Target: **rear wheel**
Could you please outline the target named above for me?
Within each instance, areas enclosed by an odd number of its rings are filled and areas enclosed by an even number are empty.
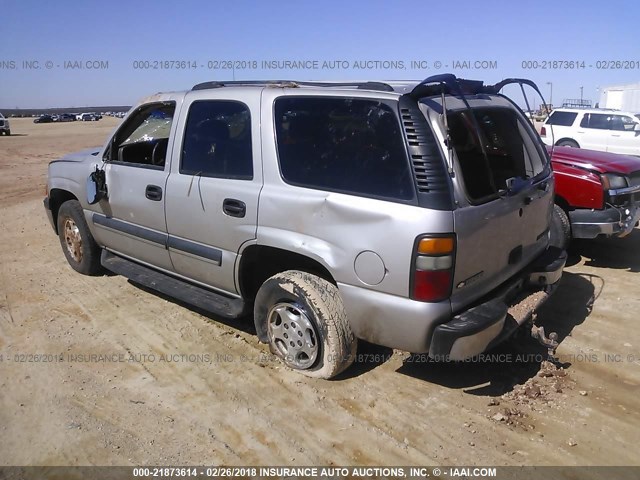
[[[562,139],[564,140],[560,140],[557,144],[558,146],[562,146],[574,148],[580,148],[578,144],[578,143],[573,140],[569,139]]]
[[[266,280],[257,293],[254,310],[256,322],[262,322],[267,335],[270,350],[289,367],[311,377],[328,379],[337,375],[351,365],[354,359],[357,345],[357,340],[351,330],[337,286],[317,276],[304,272],[291,270],[277,274]]]
[[[60,241],[65,257],[72,268],[80,273],[87,275],[98,275],[102,270],[100,259],[100,248],[96,243],[89,229],[85,219],[81,205],[77,200],[70,200],[63,203],[59,209],[57,221],[58,233]]]
[[[561,207],[556,204],[553,209],[550,231],[550,245],[563,249],[563,250],[567,248],[571,239],[571,227],[569,219],[565,211]]]

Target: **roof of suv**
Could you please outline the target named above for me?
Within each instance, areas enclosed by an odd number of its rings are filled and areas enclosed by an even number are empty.
[[[616,109],[598,108],[573,108],[563,107],[561,108],[557,108],[553,110],[552,114],[557,111],[563,112],[586,113],[613,113],[632,116],[634,115],[633,113],[622,111]]]
[[[307,81],[273,80],[218,81],[210,81],[195,85],[192,90],[202,90],[227,87],[252,87],[263,88],[267,87],[280,88],[332,88],[342,90],[363,90],[401,94],[408,94],[416,98],[420,98],[444,93],[463,97],[468,95],[489,94],[497,94],[506,85],[518,83],[522,86],[528,85],[539,91],[537,86],[531,80],[515,78],[506,79],[493,85],[486,85],[481,81],[457,78],[454,74],[439,74],[421,80],[361,81]]]
[[[280,88],[323,89],[327,88],[337,90],[365,90],[379,92],[386,92],[402,94],[410,92],[420,83],[420,80],[367,81],[308,81],[286,80],[253,80],[249,81],[213,81],[196,84],[191,90],[194,91],[221,88],[225,87],[266,88]]]

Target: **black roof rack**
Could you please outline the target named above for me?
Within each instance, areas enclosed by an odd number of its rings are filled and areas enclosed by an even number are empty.
[[[302,81],[278,80],[249,80],[245,81],[212,81],[200,83],[195,85],[191,90],[200,90],[216,88],[221,88],[227,86],[262,86],[285,87],[311,86],[324,87],[355,87],[358,89],[384,91],[394,91],[393,87],[383,82],[324,82]]]

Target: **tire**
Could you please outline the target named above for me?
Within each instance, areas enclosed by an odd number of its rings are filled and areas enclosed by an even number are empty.
[[[279,273],[266,280],[257,293],[254,305],[254,318],[259,330],[265,332],[271,352],[280,358],[286,366],[310,377],[328,379],[337,375],[349,367],[354,360],[357,346],[357,341],[348,322],[346,313],[337,287],[324,279],[309,273],[292,270]]]
[[[70,266],[79,273],[87,275],[99,275],[102,271],[100,260],[101,249],[96,243],[89,229],[85,219],[81,205],[77,200],[70,200],[63,203],[59,209],[57,220],[58,235],[63,252]]]
[[[580,148],[578,144],[578,143],[573,140],[569,139],[562,139],[564,140],[560,140],[557,144],[557,146],[561,146],[575,148]]]
[[[561,207],[557,205],[554,205],[553,210],[550,228],[550,245],[566,250],[571,240],[571,227],[569,219],[565,211]]]
[[[8,136],[12,135],[11,134],[11,131],[9,130],[8,130],[4,133]]]

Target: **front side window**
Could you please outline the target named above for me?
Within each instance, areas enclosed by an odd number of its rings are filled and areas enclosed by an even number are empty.
[[[244,104],[236,101],[208,100],[192,102],[187,118],[180,169],[180,174],[197,175],[222,178],[245,179],[253,179],[252,143],[251,138],[251,118],[249,108]]]
[[[114,137],[109,148],[106,153],[107,160],[134,166],[142,166],[160,169],[164,168],[166,160],[170,129],[172,124],[175,107],[175,102],[162,103],[146,105],[139,108],[118,131]]]
[[[633,131],[635,127],[636,123],[632,118],[624,115],[613,115],[611,118],[611,129],[619,131]]]
[[[509,190],[514,184],[531,179],[545,171],[546,162],[536,147],[534,141],[517,114],[514,110],[502,108],[474,109],[471,114],[468,110],[448,114],[448,121],[452,146],[456,153],[467,193],[472,202],[478,203],[484,199],[495,197],[499,192]],[[471,116],[475,115],[475,123]],[[476,124],[480,127],[476,131]]]
[[[585,126],[586,128],[597,129],[601,129],[605,130],[610,128],[610,116],[605,114],[595,114],[591,113],[593,114],[589,114],[588,122]]]
[[[392,108],[381,101],[355,98],[307,97],[283,97],[275,101],[275,120],[278,153],[282,177],[289,183],[310,188],[367,196],[411,201],[415,196],[414,184],[398,119]]]

